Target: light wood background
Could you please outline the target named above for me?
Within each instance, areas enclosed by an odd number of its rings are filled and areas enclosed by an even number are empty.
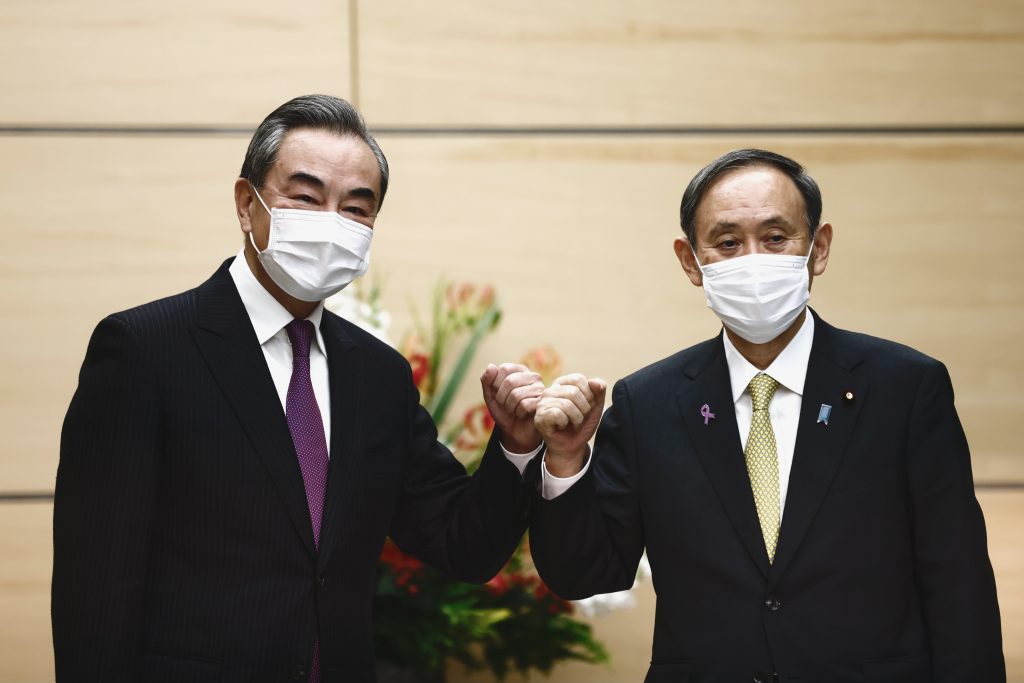
[[[409,302],[424,310],[437,277],[494,284],[505,306],[502,328],[482,349],[479,361],[518,359],[529,347],[551,343],[571,368],[612,380],[716,332],[717,322],[679,270],[671,251],[682,189],[694,172],[718,154],[739,146],[762,146],[796,157],[818,178],[836,235],[830,269],[815,282],[812,304],[831,323],[905,342],[948,363],[971,447],[1000,595],[1010,679],[1024,683],[1024,555],[1019,528],[1024,515],[1024,462],[1015,429],[1024,417],[1022,339],[1024,331],[1024,229],[1024,6],[1015,0],[824,3],[802,0],[718,4],[664,0],[524,3],[315,0],[289,8],[266,0],[78,3],[68,0],[0,4],[0,195],[0,325],[0,431],[0,584],[0,683],[52,681],[48,607],[50,502],[61,423],[91,329],[104,314],[195,286],[241,246],[230,193],[252,128],[277,104],[304,92],[327,92],[352,99],[366,114],[392,164],[392,185],[375,233],[373,273],[383,279],[395,337],[410,325]],[[550,677],[555,683],[641,680],[649,657],[654,597],[647,583],[635,608],[594,622],[615,657],[610,669],[565,665]],[[13,502],[8,494],[41,493],[38,502]],[[453,672],[452,680],[485,681],[486,677]]]

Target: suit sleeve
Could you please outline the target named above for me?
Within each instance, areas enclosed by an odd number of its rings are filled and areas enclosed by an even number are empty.
[[[57,681],[136,681],[143,628],[143,604],[147,560],[156,491],[158,432],[156,389],[144,366],[138,344],[127,324],[115,316],[100,322],[91,339],[75,393],[63,424],[54,505],[54,559],[52,583],[52,626]]]
[[[534,478],[535,464],[527,466],[526,477],[505,457],[499,444],[497,430],[491,437],[479,467],[471,477],[467,475],[465,468],[439,440],[436,427],[430,415],[421,405],[409,375],[409,438],[406,471],[401,498],[390,528],[389,534],[399,547],[456,579],[474,583],[485,583],[499,572],[516,548],[526,528],[526,507],[530,501],[526,480]]]
[[[638,490],[639,476],[630,401],[626,384],[619,382],[613,392],[613,406],[603,415],[588,472],[563,494],[551,500],[544,500],[538,495],[531,512],[530,536],[533,558],[541,576],[554,592],[566,599],[581,599],[595,594],[624,590],[632,587],[644,546],[644,540]]]
[[[952,385],[946,368],[937,362],[927,368],[917,392],[909,434],[908,460],[914,530],[915,571],[930,640],[934,682],[972,681],[1005,682],[1006,676],[1002,651],[1000,621],[993,573],[988,555],[984,518],[975,496],[968,444],[955,408]]]

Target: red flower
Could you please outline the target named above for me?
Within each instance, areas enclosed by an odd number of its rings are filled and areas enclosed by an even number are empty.
[[[485,404],[480,403],[467,410],[463,420],[463,428],[456,439],[455,448],[461,451],[477,451],[485,445],[494,429],[495,423]]]
[[[385,544],[380,556],[380,561],[390,570],[395,582],[399,587],[403,587],[411,594],[415,594],[419,591],[419,587],[410,581],[422,577],[424,564],[418,559],[403,552],[389,539]]]
[[[412,369],[412,378],[415,385],[418,389],[422,389],[423,382],[429,376],[430,368],[430,358],[425,354],[417,352],[410,355],[408,360]]]
[[[548,612],[552,614],[567,613],[572,613],[574,609],[571,603],[561,598],[555,594],[538,578],[538,583],[533,592],[535,599],[542,603],[546,603]]]
[[[503,574],[500,573],[485,584],[486,589],[494,595],[499,596],[503,595],[508,592],[510,586],[506,578]]]

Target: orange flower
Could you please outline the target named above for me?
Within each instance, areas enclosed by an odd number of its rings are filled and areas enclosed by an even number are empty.
[[[478,306],[483,310],[485,310],[493,304],[495,299],[495,291],[493,287],[489,285],[484,285],[479,291],[477,301]]]
[[[445,301],[447,309],[452,311],[460,309],[471,297],[474,287],[471,283],[465,282],[453,282],[446,287],[445,294]]]
[[[450,314],[457,318],[461,318],[468,324],[473,324],[491,307],[495,300],[495,291],[490,285],[480,286],[467,282],[451,283],[445,290],[445,305]]]
[[[553,347],[549,346],[536,347],[528,351],[521,361],[529,369],[540,374],[543,382],[548,385],[561,374],[561,368],[562,362],[560,357]]]

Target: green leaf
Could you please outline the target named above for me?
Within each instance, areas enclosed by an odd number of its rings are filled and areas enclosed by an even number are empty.
[[[452,371],[440,391],[435,393],[427,408],[434,420],[435,424],[442,424],[452,401],[465,376],[482,340],[498,325],[501,313],[496,301],[487,310],[477,322],[467,343],[463,349]]]
[[[440,279],[435,287],[432,312],[432,334],[428,372],[431,404],[436,396],[437,380],[438,374],[445,354],[448,341],[447,322],[443,313],[444,292],[446,286],[444,280]],[[435,425],[441,421],[435,419]]]

